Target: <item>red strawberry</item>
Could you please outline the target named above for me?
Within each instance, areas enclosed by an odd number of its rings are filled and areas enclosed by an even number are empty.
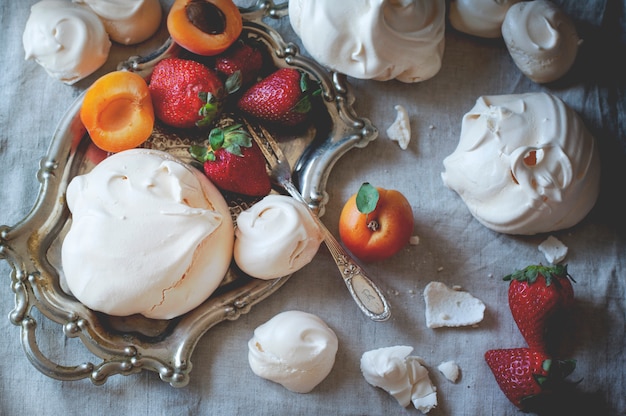
[[[545,266],[541,265],[532,265],[504,277],[504,281],[510,281],[508,296],[511,313],[521,333],[529,347],[543,352],[547,351],[547,337],[552,327],[553,318],[560,316],[573,304],[574,296],[572,287],[566,265]]]
[[[237,106],[240,110],[263,121],[289,126],[295,126],[306,120],[312,107],[311,97],[322,92],[319,88],[312,90],[309,77],[301,71],[293,68],[280,68],[248,89],[238,101]]]
[[[529,348],[491,349],[485,353],[484,357],[500,388],[507,398],[516,406],[522,410],[527,411],[536,410],[538,406],[549,404],[548,398],[554,391],[558,389],[564,378],[575,369],[575,360],[553,360],[545,353]]]
[[[149,87],[152,97],[155,114],[163,123],[174,127],[183,128],[202,127],[210,125],[221,111],[224,92],[224,86],[217,73],[199,62],[178,58],[168,58],[159,62],[155,67],[151,76]]]
[[[248,85],[257,80],[257,78],[263,66],[263,57],[260,50],[252,46],[241,41],[239,41],[234,44],[225,52],[216,58],[215,67],[216,71],[224,75],[228,82],[233,79],[233,75],[239,71],[238,81],[239,83],[237,87]],[[236,88],[227,88],[233,92]]]
[[[203,163],[203,168],[206,175],[217,187],[223,190],[250,196],[266,196],[271,190],[271,183],[266,168],[266,161],[261,151],[252,140],[249,134],[244,130],[240,124],[236,124],[223,128],[217,127],[211,130],[209,137],[210,147],[194,145],[190,149],[192,156]]]

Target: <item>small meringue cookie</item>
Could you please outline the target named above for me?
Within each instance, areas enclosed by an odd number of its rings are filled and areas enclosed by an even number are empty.
[[[87,7],[62,0],[43,0],[33,5],[23,33],[23,45],[25,52],[25,59],[32,59],[44,68],[50,76],[67,84],[71,85],[88,76],[97,70],[106,62],[111,46],[111,42],[102,22],[96,14]]]
[[[298,393],[307,393],[311,391],[328,376],[334,365],[338,346],[338,338],[332,329],[316,315],[295,310],[280,313],[265,323],[256,328],[253,336],[248,343],[249,352],[248,356],[249,364],[253,372],[260,377],[279,383],[289,390]]]
[[[72,0],[74,3],[83,4],[89,7],[100,17],[111,40],[124,45],[131,45],[140,43],[146,40],[156,33],[161,23],[162,15],[162,9],[159,0]]]
[[[288,196],[271,194],[239,214],[235,233],[234,258],[237,265],[241,270],[253,277],[268,280],[292,274],[310,262],[316,254],[323,239],[323,232],[317,224],[306,207],[301,203]]]
[[[535,82],[540,83],[547,83],[557,80],[567,73],[574,64],[581,41],[571,20],[560,8],[550,1],[541,0],[519,2],[509,9],[502,25],[502,35],[508,50],[514,62],[523,74]]]
[[[498,38],[502,36],[501,28],[507,12],[510,7],[521,0],[452,0],[450,4],[449,18],[451,26],[458,31],[471,35],[484,38]]]

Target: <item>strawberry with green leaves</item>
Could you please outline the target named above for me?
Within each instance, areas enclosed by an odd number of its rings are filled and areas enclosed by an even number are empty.
[[[237,103],[237,107],[245,113],[263,121],[285,126],[295,126],[301,124],[307,119],[312,107],[312,97],[321,94],[319,86],[312,82],[306,73],[294,68],[280,68],[252,86],[241,96]]]
[[[152,98],[155,114],[159,120],[170,126],[180,128],[206,127],[212,124],[215,118],[221,113],[225,92],[223,83],[215,71],[197,61],[179,58],[166,58],[156,64],[150,79],[149,88]]]
[[[508,293],[509,306],[513,317],[521,333],[529,347],[544,352],[548,350],[547,340],[553,325],[553,319],[562,316],[574,302],[573,288],[570,280],[573,280],[567,271],[567,265],[544,266],[540,265],[532,265],[504,277],[504,281],[510,281]]]
[[[535,411],[549,403],[554,397],[550,397],[564,385],[564,379],[575,369],[575,360],[554,360],[544,352],[525,347],[523,348],[497,349],[489,350],[484,354],[484,358],[493,374],[497,383],[504,394],[515,406],[524,411]]]
[[[271,190],[271,183],[267,172],[265,158],[248,133],[239,123],[222,128],[218,127],[211,130],[209,137],[209,146],[191,145],[190,152],[195,159],[203,163],[203,169],[205,174],[216,186],[222,190],[250,196],[266,196]]]
[[[242,86],[246,86],[251,84],[257,80],[263,66],[263,56],[259,48],[255,47],[240,40],[232,45],[228,50],[216,57],[215,66],[216,71],[222,75],[229,82],[236,82],[236,85],[228,88],[232,92],[236,91]]]

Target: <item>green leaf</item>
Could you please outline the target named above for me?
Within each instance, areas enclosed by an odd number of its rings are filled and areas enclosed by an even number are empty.
[[[375,210],[379,199],[379,193],[377,189],[369,183],[366,182],[362,184],[357,193],[356,200],[357,209],[364,214],[368,214]]]
[[[209,143],[212,149],[215,150],[222,148],[225,140],[225,135],[224,130],[217,128],[215,128],[210,131],[209,136]]]
[[[192,157],[200,162],[211,161],[216,160],[213,152],[209,150],[206,146],[196,145],[190,145],[189,151]]]

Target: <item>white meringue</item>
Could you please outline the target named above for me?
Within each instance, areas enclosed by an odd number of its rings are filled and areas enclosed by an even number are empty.
[[[235,233],[234,259],[237,265],[241,270],[253,277],[267,280],[292,274],[310,262],[316,254],[323,239],[323,232],[314,220],[306,207],[301,203],[288,196],[283,195],[271,194],[238,215]]]
[[[133,149],[114,154],[100,163],[89,173],[74,177],[68,185],[66,196],[68,206],[72,214],[71,227],[62,244],[62,264],[67,286],[76,298],[91,309],[117,316],[139,314],[156,319],[169,319],[183,314],[196,307],[210,296],[223,279],[231,262],[234,236],[233,224],[227,204],[218,190],[203,174],[165,152],[143,149]]]
[[[515,95],[483,96],[477,99],[475,106],[463,117],[460,140],[454,152],[444,159],[443,183],[459,194],[474,217],[488,228],[501,233],[528,235],[548,232],[571,227],[583,219],[594,206],[599,194],[600,167],[599,150],[593,137],[585,127],[579,115],[557,97],[546,93],[528,93]]]
[[[31,7],[30,15],[26,23],[23,35],[23,45],[25,52],[25,59],[32,59],[42,66],[50,76],[67,84],[71,85],[93,73],[106,62],[111,46],[111,42],[102,22],[96,14],[86,7],[62,0],[42,0]]]
[[[571,20],[560,8],[550,1],[541,0],[526,1],[513,5],[508,11],[502,25],[502,35],[508,50],[514,62],[523,74],[535,82],[544,83],[555,81],[567,73],[574,64],[581,41]]]
[[[373,0],[366,3],[354,0],[290,0],[289,5],[289,15],[291,24],[306,50],[315,60],[335,71],[360,79],[373,79],[383,81],[394,79],[408,83],[423,81],[432,77],[440,70],[445,44],[445,0]]]
[[[161,23],[162,13],[162,9],[159,0],[72,0],[74,3],[83,4],[92,9],[101,19],[110,38],[115,42],[127,45],[137,44],[146,40],[152,36],[158,29]]]
[[[299,393],[308,393],[326,378],[334,366],[336,354],[338,349],[338,340],[336,335],[330,327],[318,317],[312,314],[300,311],[293,310],[280,313],[255,329],[254,335],[248,342],[249,353],[248,358],[251,369],[258,376],[280,384],[291,391]]]
[[[485,38],[497,38],[501,37],[502,33],[501,29],[506,13],[511,6],[522,0],[452,0],[450,4],[449,18],[451,26],[457,30],[475,36]]]
[[[369,384],[383,389],[395,398],[402,407],[407,407],[411,402],[420,412],[427,413],[437,406],[437,400],[436,387],[432,384],[427,370],[421,357],[408,355],[413,351],[413,347],[401,345],[381,348],[365,352],[361,357],[360,366],[363,376]]]

